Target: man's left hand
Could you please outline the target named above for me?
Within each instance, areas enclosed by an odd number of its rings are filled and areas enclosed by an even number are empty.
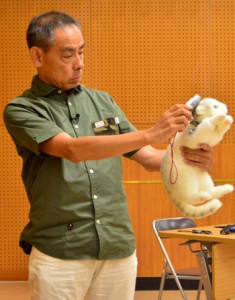
[[[185,147],[181,147],[181,152],[184,159],[185,163],[194,167],[196,167],[202,170],[203,171],[209,171],[211,168],[213,164],[213,150],[209,145],[205,144],[200,144],[198,149],[192,149]]]

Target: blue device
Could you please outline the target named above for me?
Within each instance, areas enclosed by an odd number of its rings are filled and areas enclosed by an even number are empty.
[[[235,224],[229,224],[231,225],[227,225],[220,231],[220,235],[221,234],[225,235],[230,233],[235,232]]]

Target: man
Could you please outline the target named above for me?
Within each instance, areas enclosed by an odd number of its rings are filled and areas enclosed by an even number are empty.
[[[29,279],[33,288],[32,299],[52,300],[57,299],[82,300],[87,293],[90,300],[132,300],[134,295],[137,261],[135,253],[135,241],[129,217],[126,198],[122,183],[121,154],[131,158],[150,171],[159,171],[164,151],[154,149],[151,144],[162,144],[178,131],[182,131],[192,118],[191,107],[184,105],[176,105],[166,111],[156,125],[146,130],[137,131],[114,101],[109,94],[80,86],[84,64],[84,41],[79,23],[68,15],[54,11],[34,17],[27,30],[27,41],[32,61],[38,73],[33,79],[32,87],[7,105],[4,112],[5,124],[17,148],[18,153],[23,159],[22,177],[31,206],[30,211],[30,221],[23,231],[20,240],[20,245],[30,257],[29,268]],[[183,155],[187,162],[202,169],[209,169],[212,160],[211,150],[204,145],[202,149],[192,150],[184,148]]]

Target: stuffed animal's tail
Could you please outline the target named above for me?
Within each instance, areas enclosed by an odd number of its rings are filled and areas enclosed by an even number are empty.
[[[177,204],[176,202],[176,205],[185,216],[196,219],[205,217],[214,213],[222,206],[222,204],[219,199],[214,199],[202,205],[196,206],[189,204]]]

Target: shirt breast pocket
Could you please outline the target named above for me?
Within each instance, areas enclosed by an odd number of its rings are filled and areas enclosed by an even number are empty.
[[[119,125],[118,127],[119,122],[118,118],[111,117],[109,118],[103,119],[99,121],[92,123],[92,128],[95,135],[115,135],[119,134]]]

